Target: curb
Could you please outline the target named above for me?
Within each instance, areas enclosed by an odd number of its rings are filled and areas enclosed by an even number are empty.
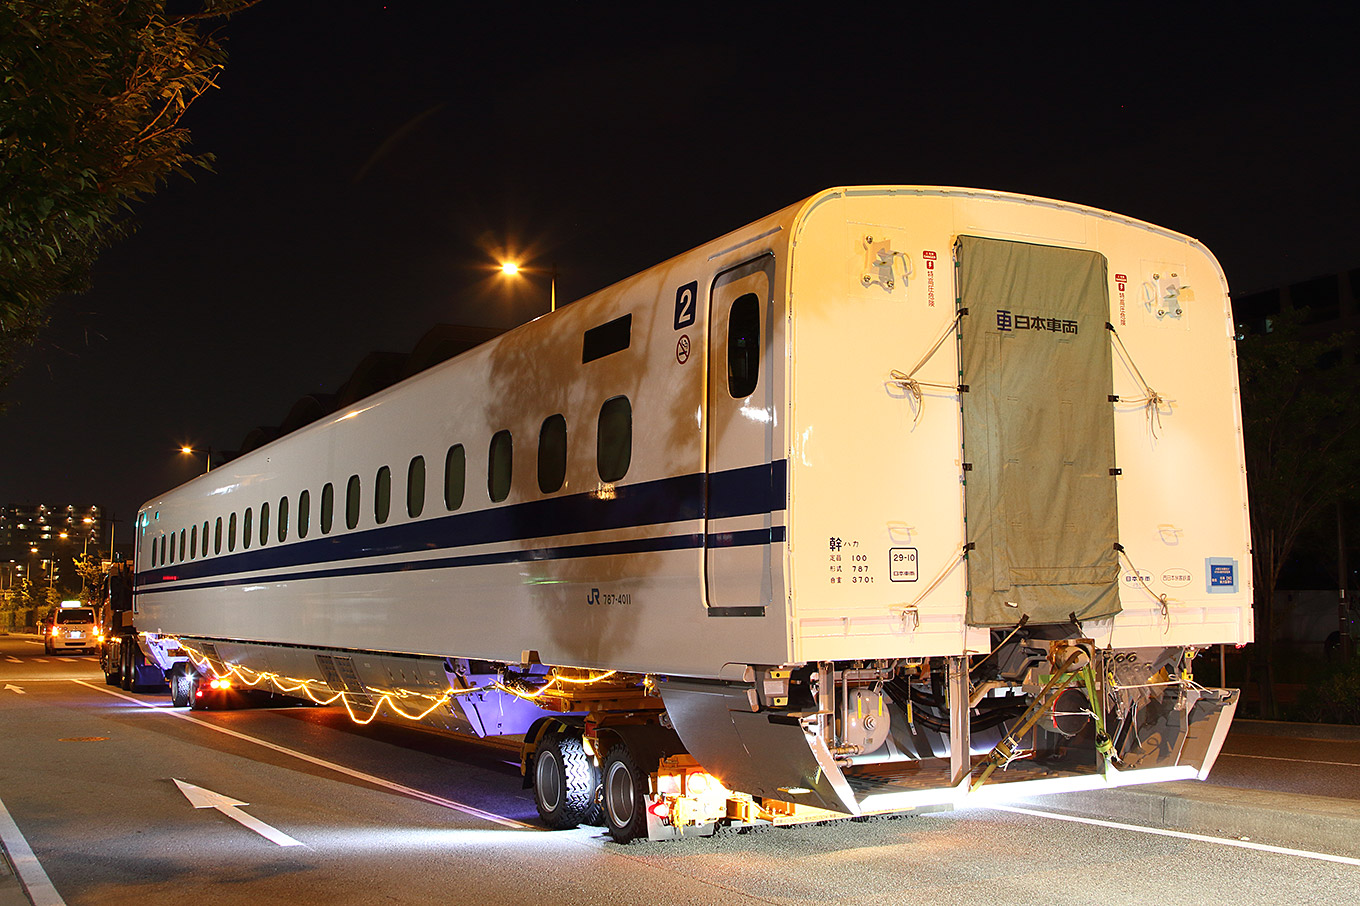
[[[3,844],[0,842],[0,906],[32,906],[31,901],[23,887],[13,868]]]
[[[1215,832],[1222,836],[1341,854],[1352,854],[1360,837],[1360,804],[1353,800],[1213,786],[1194,781],[1182,781],[1105,791],[1071,793],[1029,798],[1027,802],[1044,808],[1077,815],[1185,831]]]

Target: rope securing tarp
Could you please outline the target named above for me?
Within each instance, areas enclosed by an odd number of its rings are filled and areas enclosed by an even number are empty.
[[[1149,428],[1153,438],[1157,438],[1161,427],[1160,410],[1163,405],[1170,409],[1170,401],[1159,394],[1149,385],[1136,365],[1112,323],[1106,322],[1106,327],[1110,332],[1122,358],[1140,385],[1144,394],[1141,398],[1129,400],[1113,397],[1122,401],[1144,404],[1147,416]]]
[[[914,375],[929,361],[951,336],[956,335],[962,313],[958,313],[947,325],[946,328],[925,354],[909,372],[904,373],[897,370],[891,370],[891,380],[899,386],[908,391],[912,398],[914,414],[913,424],[918,423],[922,412],[923,400],[923,387],[947,390],[957,392],[961,389],[957,384],[946,384],[918,381]]]

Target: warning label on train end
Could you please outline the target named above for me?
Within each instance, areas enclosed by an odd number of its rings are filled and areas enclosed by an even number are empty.
[[[918,550],[914,548],[891,548],[889,552],[891,582],[914,582],[918,580]]]

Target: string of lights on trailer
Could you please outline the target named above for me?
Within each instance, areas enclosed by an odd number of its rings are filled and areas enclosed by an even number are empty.
[[[335,691],[329,688],[319,695],[314,692],[314,681],[284,676],[268,671],[254,671],[236,664],[224,664],[227,673],[221,674],[204,653],[180,641],[180,647],[197,669],[207,670],[213,688],[230,688],[233,677],[249,688],[256,688],[266,681],[281,693],[289,694],[301,691],[309,701],[320,706],[329,706],[339,702],[356,725],[366,725],[375,720],[384,706],[395,716],[417,723],[457,697],[481,692],[501,691],[526,701],[534,701],[563,686],[587,687],[615,677],[619,671],[611,670],[584,677],[569,677],[553,667],[544,684],[529,691],[499,679],[489,684],[461,689],[450,688],[437,695],[399,688],[393,689],[371,688],[362,696],[371,702],[367,715],[357,713],[347,690]],[[1112,669],[1106,677],[1109,690],[1116,691],[1178,686],[1201,690],[1205,688],[1193,679],[1191,664],[1198,651],[1187,647],[1181,654],[1182,665],[1164,681],[1130,684],[1117,683]],[[407,711],[398,701],[421,698],[429,703],[423,710]],[[656,677],[646,674],[641,685],[649,695],[656,689]],[[1094,695],[1092,677],[1082,676],[1089,694]],[[1090,672],[1090,664],[1070,673],[1078,675]],[[1050,684],[1066,671],[1060,670],[1050,678]],[[372,694],[378,694],[377,702],[372,701]],[[971,669],[976,669],[989,655]],[[1091,710],[1089,715],[1100,720]]]
[[[612,678],[619,672],[612,670],[584,677],[571,677],[558,672],[560,668],[553,668],[543,685],[531,690],[517,687],[500,679],[488,684],[461,689],[450,688],[437,695],[402,688],[392,689],[370,688],[362,697],[372,702],[366,715],[357,713],[348,690],[336,691],[328,687],[319,695],[314,693],[314,681],[284,676],[268,671],[255,671],[239,665],[223,663],[227,673],[222,674],[203,652],[180,641],[179,646],[197,669],[206,670],[210,677],[209,683],[213,689],[229,689],[233,678],[252,689],[267,681],[282,694],[301,692],[314,704],[327,707],[338,702],[344,706],[351,720],[358,725],[368,725],[378,716],[384,706],[395,716],[417,723],[457,697],[481,692],[501,691],[527,701],[534,701],[563,686],[587,687]],[[417,712],[408,712],[398,701],[406,699],[424,699],[430,704]],[[655,679],[649,675],[643,679],[644,689],[650,692],[655,686]],[[377,701],[372,701],[372,694],[378,695]]]

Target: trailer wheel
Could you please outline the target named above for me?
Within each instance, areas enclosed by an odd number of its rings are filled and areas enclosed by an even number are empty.
[[[204,677],[196,670],[187,675],[188,681],[188,692],[189,698],[188,705],[190,709],[195,711],[208,709],[208,702],[207,698],[198,696],[198,687]]]
[[[185,707],[191,705],[193,692],[193,683],[192,678],[184,668],[183,663],[173,667],[170,682],[171,703],[173,707]]]
[[[596,811],[595,792],[599,785],[599,774],[590,756],[586,753],[581,738],[576,735],[565,735],[554,731],[545,735],[536,752],[534,776],[535,803],[542,821],[550,828],[559,830],[575,828],[584,823],[589,823]]]
[[[603,809],[606,826],[612,838],[619,843],[629,843],[636,839],[648,837],[647,823],[648,787],[648,774],[640,769],[633,754],[625,744],[616,744],[608,752],[603,769]]]
[[[119,684],[122,689],[126,691],[132,691],[133,685],[133,677],[131,659],[131,647],[124,639],[124,644],[120,645],[120,661]]]
[[[104,675],[106,685],[111,686],[119,686],[119,673],[108,650],[106,648],[100,659],[100,665]]]

